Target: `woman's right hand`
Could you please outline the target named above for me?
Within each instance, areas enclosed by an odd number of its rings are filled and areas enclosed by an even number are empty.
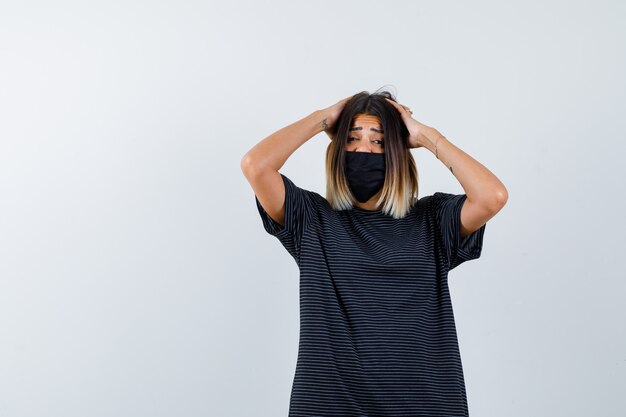
[[[345,98],[327,108],[322,110],[322,114],[324,115],[324,132],[328,135],[331,140],[333,140],[337,132],[337,126],[336,126],[338,119],[344,108],[346,103],[354,96],[352,95]]]

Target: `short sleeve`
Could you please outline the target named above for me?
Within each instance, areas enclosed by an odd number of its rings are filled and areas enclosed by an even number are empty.
[[[312,192],[301,188],[297,186],[286,176],[281,173],[285,188],[285,204],[284,227],[272,219],[264,209],[255,194],[255,199],[258,211],[262,220],[265,231],[271,235],[276,237],[295,260],[298,265],[300,261],[300,253],[302,237],[311,220],[315,202]]]
[[[486,224],[463,238],[461,238],[461,211],[463,204],[467,198],[467,194],[453,194],[440,192],[436,192],[431,196],[430,203],[430,211],[434,217],[436,226],[443,245],[447,261],[449,266],[448,270],[452,270],[457,266],[466,261],[479,258],[482,250],[483,240]]]

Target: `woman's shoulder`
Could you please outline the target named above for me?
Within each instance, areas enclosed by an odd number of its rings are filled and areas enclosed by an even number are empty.
[[[287,193],[291,193],[295,195],[309,206],[329,206],[328,202],[322,195],[317,192],[304,187],[297,184],[286,175],[281,173],[284,181],[285,187]]]

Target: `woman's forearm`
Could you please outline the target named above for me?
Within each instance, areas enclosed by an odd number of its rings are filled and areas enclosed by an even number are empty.
[[[427,128],[424,133],[428,140],[424,140],[425,147],[438,157],[457,179],[463,188],[469,200],[483,204],[488,207],[499,208],[508,200],[508,193],[503,183],[487,168],[462,150],[456,146],[434,128]]]
[[[327,127],[326,120],[326,114],[321,110],[317,110],[307,116],[277,131],[263,139],[250,149],[243,157],[241,161],[241,166],[243,170],[261,171],[266,169],[279,170],[293,153],[297,149],[307,141],[322,131]]]

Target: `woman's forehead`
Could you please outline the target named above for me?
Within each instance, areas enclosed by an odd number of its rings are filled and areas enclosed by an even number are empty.
[[[384,135],[384,131],[381,125],[378,117],[374,115],[363,115],[365,114],[355,116],[352,125],[349,129],[349,131],[362,131],[367,130],[376,132]]]
[[[353,126],[359,124],[359,123],[374,124],[380,125],[380,120],[376,115],[362,114],[357,114],[354,118],[352,124]]]

